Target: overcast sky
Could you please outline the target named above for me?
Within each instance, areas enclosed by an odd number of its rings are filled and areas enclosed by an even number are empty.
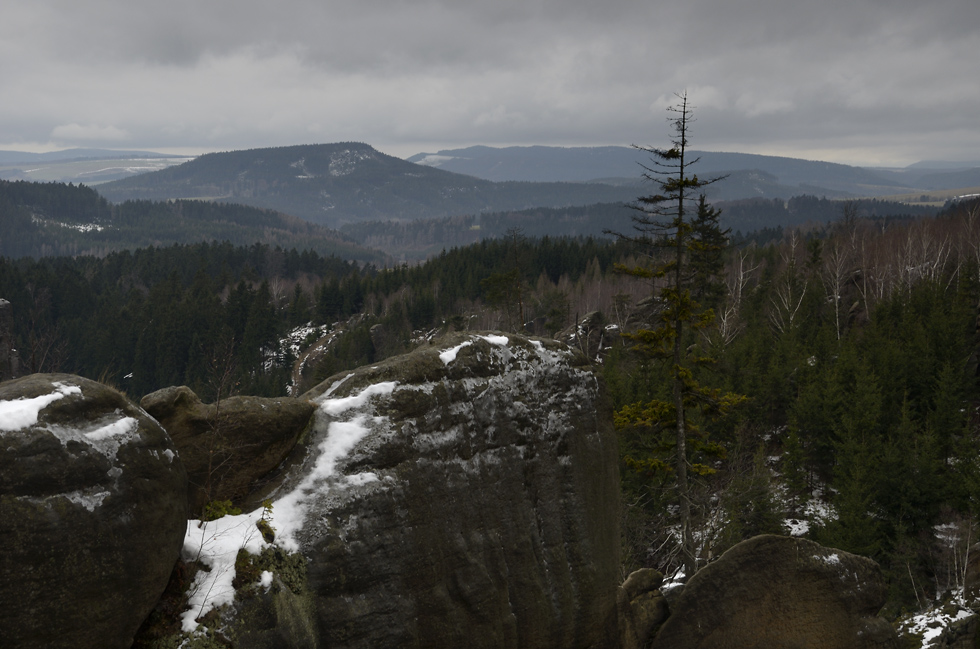
[[[980,152],[980,0],[277,0],[6,0],[0,21],[0,149],[44,151],[76,146],[199,152],[310,143],[363,141],[397,157],[471,145],[665,145],[667,107],[685,89],[697,111],[691,141],[695,149],[773,154],[858,164],[903,165],[922,159],[979,160]]]

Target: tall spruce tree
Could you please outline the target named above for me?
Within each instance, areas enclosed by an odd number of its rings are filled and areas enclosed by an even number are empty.
[[[703,285],[712,282],[723,266],[715,260],[721,256],[728,239],[716,220],[718,214],[703,199],[703,188],[715,180],[703,180],[691,173],[691,166],[697,162],[688,152],[688,135],[693,118],[686,94],[679,94],[679,103],[670,107],[671,147],[667,149],[636,147],[651,154],[651,166],[644,166],[644,178],[653,183],[658,192],[636,199],[632,220],[635,234],[616,234],[646,250],[649,264],[635,267],[619,267],[623,272],[652,282],[658,311],[650,327],[628,334],[634,350],[643,358],[660,362],[666,371],[668,388],[659,397],[626,405],[616,413],[617,427],[631,429],[658,442],[638,445],[658,449],[672,446],[673,467],[655,454],[644,457],[626,456],[628,466],[645,473],[672,468],[679,511],[683,565],[688,578],[697,570],[697,554],[692,526],[692,503],[689,473],[710,474],[715,469],[697,460],[706,449],[719,447],[709,441],[702,425],[727,413],[745,398],[701,385],[696,376],[697,368],[713,361],[700,351],[690,335],[713,325],[714,313],[698,304],[692,292],[707,296],[712,292]]]

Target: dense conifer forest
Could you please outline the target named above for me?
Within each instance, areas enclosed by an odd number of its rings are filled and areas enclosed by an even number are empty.
[[[0,180],[0,257],[103,255],[113,251],[181,243],[185,244],[217,240],[243,245],[259,242],[286,248],[296,247],[368,262],[381,262],[385,257],[381,252],[361,248],[337,232],[278,212],[241,205],[189,200],[157,201],[141,200],[112,205],[94,190],[83,185]]]
[[[713,328],[689,330],[685,345],[717,360],[696,368],[697,379],[748,398],[731,414],[715,419],[705,414],[690,460],[703,468],[692,479],[698,561],[703,563],[741,539],[762,532],[786,532],[786,519],[798,520],[808,536],[828,545],[873,557],[890,576],[892,608],[913,607],[959,583],[980,494],[977,382],[977,316],[980,299],[980,201],[955,203],[935,218],[860,217],[852,210],[830,225],[774,231],[761,243],[747,236],[722,251],[718,268],[697,298],[716,315]],[[630,242],[606,239],[530,237],[513,228],[502,237],[444,251],[421,265],[366,265],[268,244],[194,243],[111,252],[103,256],[0,258],[0,297],[11,302],[18,350],[24,371],[68,371],[111,383],[136,399],[163,386],[185,384],[208,400],[234,393],[276,395],[303,388],[339,371],[400,353],[444,329],[520,330],[567,340],[594,360],[616,409],[665,393],[668,377],[658,362],[633,352],[631,340],[623,335],[653,322],[661,308],[650,282],[625,275],[616,269],[646,262],[646,250]],[[680,564],[671,535],[676,513],[669,458],[673,443],[640,422],[617,418],[621,425],[625,564],[671,570]],[[305,350],[317,343],[322,351],[298,372]]]

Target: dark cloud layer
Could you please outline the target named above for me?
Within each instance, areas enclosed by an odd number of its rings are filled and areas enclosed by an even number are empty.
[[[558,0],[414,0],[336,1],[172,0],[163,3],[140,0],[11,0],[0,23],[0,73],[6,101],[0,106],[0,148],[45,148],[81,145],[208,150],[359,139],[399,155],[472,143],[580,145],[654,143],[664,138],[664,110],[676,91],[687,90],[698,111],[695,139],[698,148],[762,152],[865,163],[901,164],[923,158],[974,159],[980,156],[979,89],[974,64],[980,47],[980,5],[974,0],[944,0],[934,3],[906,0],[827,0],[823,2],[671,0],[657,2]]]

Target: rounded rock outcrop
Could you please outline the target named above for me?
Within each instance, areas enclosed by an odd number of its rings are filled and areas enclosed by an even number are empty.
[[[671,608],[671,614],[657,634],[652,645],[654,649],[740,649],[763,648],[808,649],[896,649],[898,645],[896,633],[889,623],[877,615],[887,596],[885,580],[877,564],[868,558],[825,547],[804,539],[763,534],[739,543],[693,576]]]
[[[304,400],[285,397],[271,398],[236,396],[223,399],[218,403],[206,404],[187,386],[163,388],[143,397],[140,405],[166,429],[179,452],[188,475],[189,485],[188,498],[191,515],[198,516],[209,501],[231,500],[238,503],[250,493],[262,479],[277,467],[288,455],[310,424],[316,405]]]
[[[133,636],[162,593],[178,557],[186,529],[186,475],[170,439],[160,425],[120,393],[104,385],[75,375],[33,375],[0,384],[0,536],[4,545],[0,558],[0,632],[5,649],[25,647],[124,649],[131,645]]]

